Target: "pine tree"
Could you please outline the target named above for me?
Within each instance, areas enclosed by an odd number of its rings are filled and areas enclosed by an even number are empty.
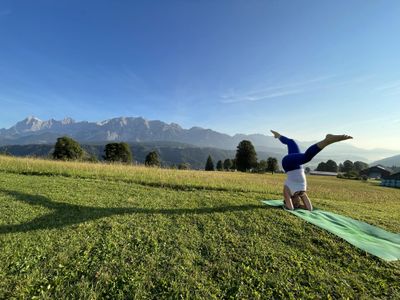
[[[214,168],[214,164],[212,159],[210,155],[209,155],[207,159],[206,165],[205,166],[205,170],[208,171],[212,171],[216,170]]]
[[[218,171],[222,171],[223,169],[223,165],[221,160],[220,159],[217,163],[216,168]]]

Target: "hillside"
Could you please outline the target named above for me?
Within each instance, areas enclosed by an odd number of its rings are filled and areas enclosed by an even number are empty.
[[[391,167],[395,166],[396,167],[400,167],[400,155],[397,155],[390,157],[380,160],[374,162],[369,165],[382,165],[387,167]]]
[[[0,298],[91,299],[107,298],[112,299],[162,299],[166,298],[203,299],[301,299],[362,298],[400,299],[400,265],[398,261],[387,263],[360,250],[324,230],[307,223],[279,208],[266,207],[259,202],[264,199],[280,199],[284,175],[265,175],[224,172],[182,171],[129,166],[47,161],[0,156]],[[316,207],[353,217],[394,232],[400,232],[400,204],[398,190],[377,186],[373,183],[322,177],[309,177],[310,196]]]

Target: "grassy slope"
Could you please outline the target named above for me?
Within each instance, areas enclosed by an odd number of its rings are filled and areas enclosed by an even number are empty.
[[[279,209],[261,206],[260,199],[279,199],[284,175],[262,175],[218,172],[179,171],[105,165],[56,162],[0,157],[0,298],[38,296],[42,298],[118,298],[155,299],[171,297],[195,298],[326,298],[359,297],[400,298],[400,262],[388,263],[369,255],[334,236]],[[395,232],[400,232],[400,191],[360,182],[320,177],[309,177],[309,194],[317,207],[347,215]]]

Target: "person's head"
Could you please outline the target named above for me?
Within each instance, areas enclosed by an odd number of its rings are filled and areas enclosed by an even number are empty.
[[[299,208],[300,206],[300,201],[301,199],[299,195],[295,194],[292,196],[291,197],[291,198],[294,208]]]
[[[301,206],[301,202],[302,198],[300,197],[305,193],[302,191],[301,191],[294,193],[291,197],[291,198],[294,208],[299,208]]]

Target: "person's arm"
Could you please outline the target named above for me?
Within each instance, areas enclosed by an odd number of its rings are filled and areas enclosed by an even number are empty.
[[[291,198],[291,194],[289,189],[285,184],[284,186],[283,193],[285,206],[287,209],[294,210],[294,207]]]

